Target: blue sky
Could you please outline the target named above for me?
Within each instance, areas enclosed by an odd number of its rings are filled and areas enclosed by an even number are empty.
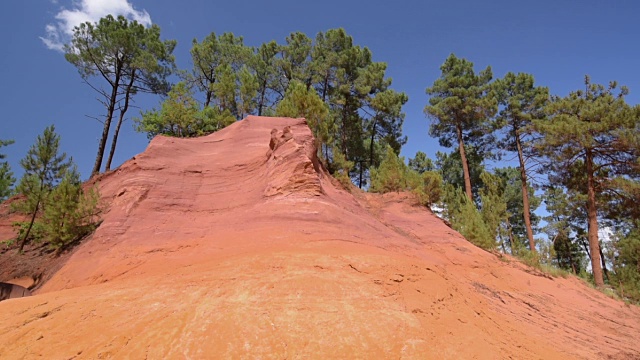
[[[96,19],[110,12],[122,13],[144,22],[152,22],[161,26],[163,38],[179,41],[175,52],[178,68],[191,68],[189,51],[192,38],[201,39],[211,32],[232,32],[245,38],[245,43],[254,46],[273,40],[283,43],[287,34],[298,30],[314,38],[317,32],[343,26],[356,44],[371,48],[375,61],[388,62],[388,76],[393,77],[393,88],[409,94],[404,131],[410,140],[401,153],[408,157],[420,149],[432,157],[438,149],[437,140],[428,136],[429,121],[422,112],[428,100],[424,90],[440,75],[439,67],[450,52],[474,62],[478,71],[488,65],[492,66],[495,77],[501,77],[508,71],[534,74],[537,84],[549,87],[552,94],[563,96],[583,86],[584,75],[589,74],[594,82],[603,83],[614,80],[629,87],[631,92],[627,99],[630,104],[640,103],[640,42],[639,1],[603,1],[585,0],[525,1],[406,1],[402,2],[327,0],[320,2],[298,1],[227,1],[185,0],[180,2],[163,0],[52,0],[28,1],[10,0],[2,2],[0,16],[0,29],[4,39],[0,68],[2,82],[0,139],[14,139],[16,143],[0,150],[5,153],[16,175],[21,176],[19,161],[47,125],[54,124],[61,137],[62,150],[73,157],[85,179],[89,176],[94,160],[103,125],[90,118],[104,115],[104,109],[96,99],[96,94],[82,82],[75,68],[66,62],[62,53],[50,48],[65,41],[64,27],[75,25],[74,21]],[[144,134],[135,133],[129,120],[123,127],[114,161],[116,166],[144,150],[148,142]],[[143,110],[158,105],[159,97],[138,97],[135,104]],[[137,116],[140,109],[131,109],[128,116]]]

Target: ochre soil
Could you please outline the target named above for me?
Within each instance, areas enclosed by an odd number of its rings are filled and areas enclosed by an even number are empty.
[[[0,359],[216,359],[221,358],[316,359],[640,359],[640,310],[595,291],[577,278],[553,278],[524,265],[509,256],[486,252],[472,245],[407,194],[378,195],[343,189],[317,162],[313,137],[303,119],[250,117],[212,135],[191,139],[156,137],[145,152],[97,179],[105,208],[102,223],[94,234],[58,258],[38,247],[29,248],[22,266],[14,248],[0,253],[0,282],[41,273],[43,278],[34,296],[0,302]],[[270,130],[291,126],[294,137],[269,154]],[[0,219],[0,240],[13,236],[6,207]]]

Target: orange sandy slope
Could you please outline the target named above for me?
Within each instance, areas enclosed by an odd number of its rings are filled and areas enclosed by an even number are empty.
[[[249,117],[215,134],[195,139],[156,137],[146,151],[100,179],[100,190],[107,208],[100,228],[77,249],[61,269],[31,297],[0,302],[0,358],[95,359],[315,358],[492,359],[565,359],[640,358],[640,311],[595,291],[576,279],[549,278],[509,257],[490,254],[470,244],[425,208],[416,206],[409,195],[395,194],[380,195],[343,191],[316,161],[312,135],[303,119]],[[294,136],[268,157],[270,129],[291,126]]]

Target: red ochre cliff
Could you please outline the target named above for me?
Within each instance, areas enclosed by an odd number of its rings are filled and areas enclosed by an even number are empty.
[[[211,135],[190,140],[157,136],[145,152],[97,179],[105,207],[101,227],[68,255],[33,296],[0,302],[0,359],[145,359],[271,358],[414,359],[640,359],[640,309],[612,299],[573,278],[551,278],[509,257],[490,253],[473,246],[424,207],[417,206],[409,195],[393,194],[382,195],[344,191],[317,161],[312,134],[303,119],[250,117]],[[279,136],[287,125],[294,137],[270,149],[271,129],[279,129]],[[0,222],[0,239],[12,236],[6,215]]]

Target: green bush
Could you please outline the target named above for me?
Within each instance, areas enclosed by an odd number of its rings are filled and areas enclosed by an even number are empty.
[[[496,240],[492,236],[480,213],[476,208],[474,203],[468,198],[462,189],[446,184],[444,193],[445,211],[445,216],[450,222],[453,228],[458,231],[468,240],[472,243],[484,249],[491,250],[495,249],[496,245]]]
[[[412,189],[418,200],[423,205],[430,206],[438,202],[442,199],[443,191],[443,182],[442,177],[438,172],[432,171],[426,171],[421,174],[409,168],[406,175],[408,188]]]
[[[389,146],[388,146],[384,157],[379,167],[371,169],[371,185],[369,191],[381,193],[405,191],[407,188],[407,168],[402,158],[398,157],[393,149]]]
[[[640,229],[637,227],[626,234],[618,234],[617,238],[614,242],[614,248],[618,255],[614,262],[613,271],[611,275],[611,284],[616,288],[619,295],[636,303],[640,303]]]
[[[333,170],[333,176],[342,184],[344,188],[348,190],[352,185],[351,180],[349,174],[350,169],[353,168],[354,164],[353,162],[347,160],[345,156],[337,149],[333,147],[332,151],[333,157],[333,161],[331,165],[331,169]]]
[[[65,247],[81,239],[95,230],[97,223],[98,206],[99,196],[95,187],[83,192],[78,173],[74,170],[68,172],[57,187],[49,194],[40,223],[42,228],[42,233],[38,235],[47,242],[50,248],[59,251]]]
[[[45,194],[31,226],[31,221],[17,222],[13,224],[18,234],[18,238],[22,239],[27,236],[26,242],[46,243],[50,249],[59,252],[69,245],[81,239],[95,230],[99,222],[98,215],[100,211],[98,191],[94,188],[83,190],[77,170],[74,168],[66,170],[59,184]],[[22,212],[29,209],[25,200],[16,204],[14,210]],[[8,241],[6,245],[13,245]]]

